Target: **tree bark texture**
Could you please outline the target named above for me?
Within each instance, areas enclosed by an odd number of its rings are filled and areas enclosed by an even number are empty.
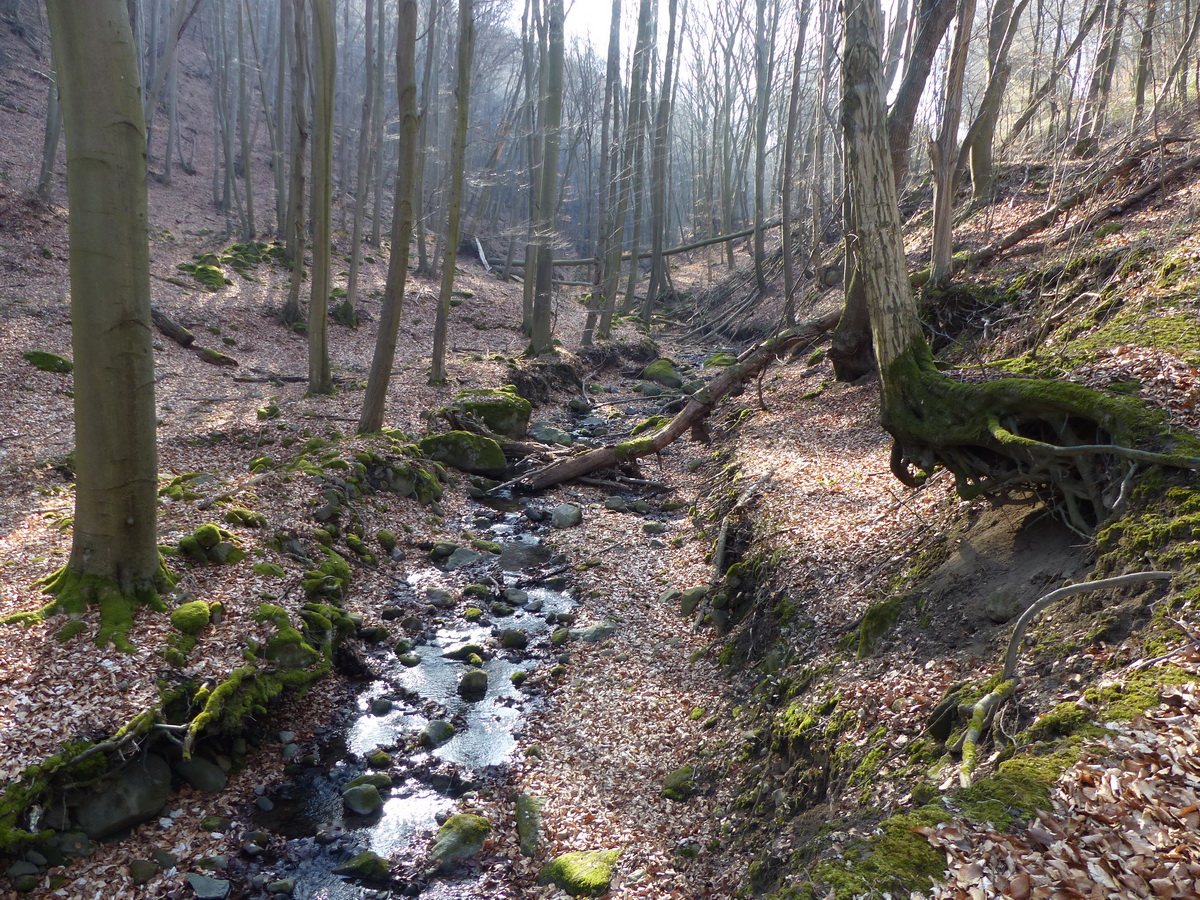
[[[161,570],[157,541],[157,481],[156,420],[150,298],[145,126],[138,88],[137,53],[123,0],[91,0],[87,4],[50,0],[47,5],[63,110],[68,170],[72,339],[75,366],[76,502],[72,549],[60,590],[61,600],[72,576],[95,580],[92,591],[103,604],[105,587],[130,600],[156,600]]]

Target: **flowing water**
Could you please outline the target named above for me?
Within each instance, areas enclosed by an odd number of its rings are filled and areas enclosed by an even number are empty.
[[[407,667],[389,648],[373,652],[372,661],[381,678],[364,685],[344,722],[324,737],[321,759],[269,796],[271,809],[258,814],[257,827],[289,839],[285,861],[275,867],[275,877],[293,879],[296,900],[351,900],[418,895],[435,900],[481,896],[471,875],[431,879],[422,868],[429,840],[443,817],[469,801],[476,790],[503,784],[526,717],[535,712],[540,699],[514,686],[513,673],[528,670],[553,653],[547,636],[576,604],[557,578],[527,586],[510,616],[493,615],[489,622],[466,622],[456,610],[440,610],[412,652],[421,662]],[[498,590],[526,583],[554,560],[526,520],[510,510],[489,527],[490,535],[503,549],[463,571],[467,582],[491,580]],[[379,747],[392,754],[393,763],[387,771],[394,783],[381,809],[368,817],[346,812],[340,791],[348,781],[367,771],[363,758]],[[407,876],[387,886],[363,886],[333,874],[334,869],[364,849],[400,863]],[[458,695],[459,680],[469,665],[443,656],[447,648],[475,643],[491,649],[481,668],[488,674],[486,695],[471,703]],[[411,572],[388,603],[409,606],[431,588],[467,583],[461,578],[432,567]],[[455,727],[454,737],[432,751],[416,747],[414,737],[433,719],[449,720]],[[500,650],[495,636],[506,628],[527,633],[528,650]],[[459,601],[460,609],[479,601]]]

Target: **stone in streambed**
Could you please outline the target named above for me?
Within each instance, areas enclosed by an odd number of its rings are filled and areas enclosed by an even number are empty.
[[[355,786],[346,788],[341,794],[346,807],[349,811],[357,815],[369,815],[375,812],[384,804],[378,789],[372,784],[360,784]]]
[[[564,529],[579,526],[582,522],[582,510],[579,505],[571,503],[564,503],[555,507],[551,514],[551,526],[557,529]]]
[[[186,879],[194,892],[197,900],[224,900],[230,895],[231,884],[228,880],[213,878],[208,876],[196,874],[187,874]]]
[[[460,680],[457,691],[461,697],[469,702],[473,702],[481,700],[485,697],[488,686],[488,678],[487,673],[479,669],[474,669],[465,673]]]
[[[430,856],[431,861],[444,868],[450,863],[471,857],[480,851],[490,831],[490,823],[485,817],[471,814],[461,813],[450,816],[438,831]]]
[[[555,884],[571,896],[599,897],[609,892],[620,850],[591,850],[566,853],[549,862],[541,869],[538,879],[539,885]]]
[[[375,882],[385,882],[389,880],[389,874],[387,861],[369,850],[359,854],[333,870],[334,874],[362,881]]]
[[[455,734],[455,728],[451,722],[436,719],[429,722],[420,732],[418,738],[418,742],[422,747],[435,748],[447,743]]]

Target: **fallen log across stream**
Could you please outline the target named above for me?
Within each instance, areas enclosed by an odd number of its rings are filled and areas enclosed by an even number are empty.
[[[525,475],[516,482],[526,490],[537,491],[661,451],[685,433],[696,429],[699,434],[704,421],[719,401],[728,395],[733,394],[756,377],[777,357],[797,346],[812,342],[835,327],[842,313],[840,308],[776,334],[741,354],[737,363],[727,368],[706,386],[690,397],[685,407],[664,427],[653,434],[622,443],[595,449],[552,463]]]

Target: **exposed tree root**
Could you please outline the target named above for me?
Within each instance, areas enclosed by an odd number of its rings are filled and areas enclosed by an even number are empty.
[[[1019,682],[1016,672],[1021,646],[1028,627],[1044,609],[1063,598],[1093,591],[1124,587],[1159,580],[1170,580],[1176,573],[1161,571],[1143,571],[1110,578],[1064,586],[1041,597],[1027,608],[1017,620],[1008,647],[999,685],[975,704],[971,721],[963,741],[961,766],[959,771],[960,785],[964,788],[970,787],[978,761],[978,745],[988,731],[997,711],[1015,692]]]
[[[1008,378],[980,384],[959,383],[935,371],[928,348],[923,346],[899,360],[890,380],[894,395],[885,399],[883,425],[895,438],[891,462],[892,473],[906,485],[916,487],[939,466],[954,473],[958,494],[966,500],[984,496],[1002,504],[1045,500],[1070,527],[1087,535],[1121,506],[1137,463],[1200,470],[1200,458],[1194,455],[1196,441],[1170,434],[1161,415],[1133,399],[1108,395],[1071,382]]]
[[[701,425],[717,403],[727,395],[738,391],[767,367],[772,360],[798,345],[813,341],[836,325],[840,311],[835,311],[776,335],[743,353],[736,364],[728,367],[704,388],[689,398],[685,407],[665,426],[654,434],[611,446],[595,449],[536,470],[523,476],[518,483],[529,490],[536,491],[658,452],[686,433]]]

